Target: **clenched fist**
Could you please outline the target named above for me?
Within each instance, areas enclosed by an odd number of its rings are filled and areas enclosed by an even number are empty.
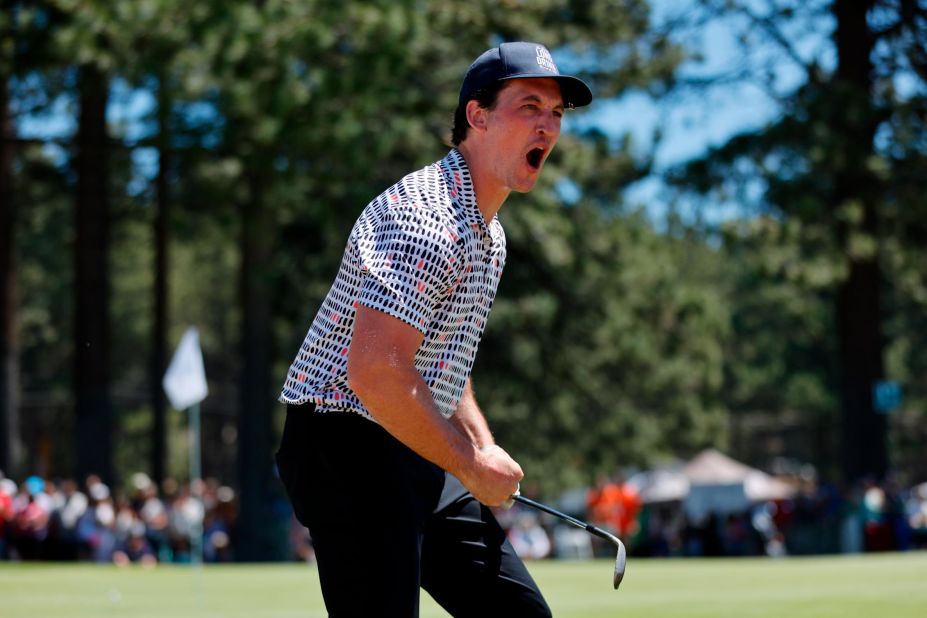
[[[488,506],[495,507],[504,505],[519,488],[519,481],[525,476],[519,464],[503,449],[497,445],[488,445],[481,450],[474,466],[461,481],[479,502]]]

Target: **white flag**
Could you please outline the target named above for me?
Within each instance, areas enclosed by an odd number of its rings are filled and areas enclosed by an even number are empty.
[[[199,343],[198,330],[194,327],[190,327],[184,334],[180,342],[163,379],[163,387],[173,407],[178,410],[184,410],[202,401],[208,393],[207,385],[202,355]]]

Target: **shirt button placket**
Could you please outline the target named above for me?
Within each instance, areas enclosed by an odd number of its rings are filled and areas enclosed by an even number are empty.
[[[493,255],[493,240],[489,230],[483,230],[483,258],[481,261],[481,284],[480,295],[485,298],[489,294]]]

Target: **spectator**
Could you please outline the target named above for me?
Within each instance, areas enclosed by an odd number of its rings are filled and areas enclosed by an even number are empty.
[[[158,495],[158,488],[145,473],[138,473],[132,476],[131,484],[133,489],[132,505],[144,526],[147,543],[159,560],[169,561],[171,557],[168,539],[169,514],[164,503]]]
[[[132,529],[137,524],[141,524],[140,518],[137,512],[132,506],[129,500],[124,495],[119,495],[115,501],[115,519],[114,530],[116,543],[116,547],[122,546],[128,538]]]
[[[886,495],[885,519],[891,539],[890,549],[896,551],[906,551],[910,549],[912,544],[912,531],[905,510],[905,503],[901,490],[893,479],[884,484]]]
[[[906,511],[910,528],[912,532],[912,547],[919,549],[927,549],[927,483],[923,483],[911,489],[908,500],[906,504]]]
[[[591,536],[584,531],[569,525],[563,524],[556,524],[553,529],[553,534],[555,553],[558,558],[569,559],[579,559],[584,560],[593,558],[593,550]]]
[[[170,505],[169,520],[169,538],[175,562],[190,562],[192,558],[193,543],[194,535],[202,534],[202,526],[204,511],[202,502],[194,496],[189,485],[182,487]]]
[[[887,514],[888,502],[884,488],[871,482],[864,491],[863,498],[864,539],[866,551],[889,551],[894,547],[892,527]]]
[[[9,555],[8,548],[8,527],[13,518],[13,497],[18,493],[18,488],[15,482],[3,476],[2,472],[0,472],[0,560],[8,559]]]
[[[60,489],[55,496],[50,526],[50,537],[54,539],[54,545],[50,552],[50,558],[57,560],[76,560],[81,552],[80,541],[77,530],[78,521],[84,514],[88,507],[88,500],[86,495],[80,491],[76,482],[72,480],[63,480],[60,485]]]
[[[704,548],[702,534],[700,533],[702,521],[697,521],[685,513],[681,532],[681,536],[683,551],[683,555],[690,557],[697,557],[704,555]]]
[[[232,559],[231,542],[231,533],[235,520],[235,512],[234,505],[235,493],[229,486],[213,486],[207,492],[208,499],[203,528],[204,544],[204,560],[208,562],[227,562]]]
[[[634,540],[634,555],[657,557],[668,557],[672,550],[671,546],[676,532],[671,517],[666,513],[666,509],[655,505],[647,505],[642,508],[638,518],[639,530]]]
[[[14,501],[14,513],[11,529],[11,538],[12,544],[19,557],[24,560],[37,560],[43,558],[43,544],[47,537],[51,502],[49,496],[44,493],[45,485],[44,480],[37,476],[30,476],[23,484],[17,497]]]
[[[551,554],[551,543],[547,533],[540,525],[536,516],[532,513],[523,512],[518,514],[515,525],[508,532],[508,537],[517,555],[523,559],[535,560],[545,558]]]
[[[153,567],[159,562],[145,535],[145,525],[139,521],[135,521],[127,532],[126,537],[120,541],[113,552],[113,562],[118,566],[126,566],[132,564],[140,564],[145,567]]]
[[[622,538],[630,538],[638,532],[637,516],[642,506],[641,500],[636,488],[629,484],[625,483],[619,478],[612,480],[603,475],[599,477],[596,486],[587,493],[587,510],[592,523]]]
[[[136,520],[131,525],[125,538],[121,540],[113,553],[113,562],[119,566],[125,566],[136,563],[146,567],[153,567],[158,563],[155,553],[147,539],[145,526],[140,520]]]
[[[115,526],[116,522],[116,514],[108,486],[102,483],[97,476],[89,476],[87,482],[87,486],[89,498],[89,506],[83,516],[79,519],[77,529],[79,541],[88,553],[86,557],[96,562],[107,563],[111,561],[116,542]]]
[[[750,532],[745,513],[730,513],[727,517],[722,533],[722,539],[724,554],[730,556],[744,556],[752,553],[749,546],[750,542]]]
[[[840,509],[840,553],[861,553],[864,549],[863,520],[862,493],[859,486],[855,486],[846,491]]]

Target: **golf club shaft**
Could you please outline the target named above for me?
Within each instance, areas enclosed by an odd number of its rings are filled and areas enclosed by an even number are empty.
[[[613,536],[591,524],[584,522],[550,507],[546,505],[517,494],[512,497],[518,502],[552,515],[588,532],[605,539],[614,542]]]
[[[617,548],[617,554],[613,578],[613,586],[617,590],[624,577],[626,562],[626,550],[621,540],[615,536],[592,525],[577,519],[550,507],[521,496],[517,491],[510,499],[554,516],[570,524],[609,541]]]

